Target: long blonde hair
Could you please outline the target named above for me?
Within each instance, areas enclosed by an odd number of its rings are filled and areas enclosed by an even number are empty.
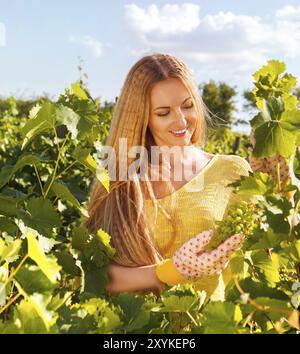
[[[144,215],[144,209],[145,191],[154,205],[156,218],[158,207],[174,227],[174,222],[170,216],[155,197],[153,189],[148,177],[143,182],[136,176],[123,182],[117,179],[110,182],[110,192],[108,193],[96,178],[91,186],[88,204],[89,217],[84,223],[90,232],[96,232],[100,227],[111,236],[111,244],[117,251],[113,262],[125,266],[140,266],[158,263],[163,257],[161,253],[167,250],[158,250]],[[152,87],[158,82],[170,78],[179,78],[188,90],[192,98],[198,117],[196,128],[192,138],[192,144],[204,144],[207,132],[207,126],[206,122],[207,112],[191,73],[186,65],[179,59],[173,55],[156,53],[143,57],[135,63],[128,73],[116,104],[113,114],[112,121],[106,144],[115,149],[117,170],[119,165],[119,138],[127,138],[128,152],[132,146],[144,146],[148,152],[148,156],[151,156],[151,146],[156,145],[148,126],[151,110],[151,104],[150,95]],[[128,166],[132,162],[125,156]]]

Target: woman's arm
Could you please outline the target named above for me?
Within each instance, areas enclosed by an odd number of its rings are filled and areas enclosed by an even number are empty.
[[[111,294],[116,294],[122,292],[136,292],[148,290],[148,291],[152,291],[157,294],[163,290],[165,286],[158,278],[155,270],[156,264],[146,266],[136,267],[127,267],[118,265],[114,263],[110,263],[108,267],[108,274],[109,280],[106,286],[106,290]]]

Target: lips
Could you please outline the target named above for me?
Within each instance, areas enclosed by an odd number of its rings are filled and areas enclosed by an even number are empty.
[[[170,131],[173,135],[178,137],[183,136],[184,136],[187,131],[188,127],[185,128],[180,130],[174,130]]]

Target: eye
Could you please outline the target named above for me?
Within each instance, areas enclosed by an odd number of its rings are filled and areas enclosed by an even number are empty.
[[[186,109],[189,109],[193,107],[193,103],[191,103],[190,106],[183,107]]]
[[[184,107],[184,109],[190,109],[194,106],[192,102],[189,106]],[[164,114],[156,114],[160,117],[166,116],[170,113],[168,112]]]
[[[161,117],[166,116],[170,113],[168,112],[164,114],[156,114]]]

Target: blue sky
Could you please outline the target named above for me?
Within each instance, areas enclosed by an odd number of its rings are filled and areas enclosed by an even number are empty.
[[[82,57],[84,71],[89,75],[89,86],[93,96],[100,96],[102,100],[113,100],[119,93],[127,73],[132,65],[143,55],[153,52],[162,52],[176,55],[186,62],[191,69],[198,83],[209,80],[224,81],[236,86],[241,91],[245,88],[251,88],[251,74],[269,59],[273,58],[286,61],[288,70],[300,78],[300,2],[292,0],[288,1],[273,0],[261,1],[216,0],[193,1],[124,1],[120,0],[104,1],[68,1],[0,0],[0,95],[13,95],[25,97],[47,93],[53,96],[57,95],[78,78],[78,57]]]

